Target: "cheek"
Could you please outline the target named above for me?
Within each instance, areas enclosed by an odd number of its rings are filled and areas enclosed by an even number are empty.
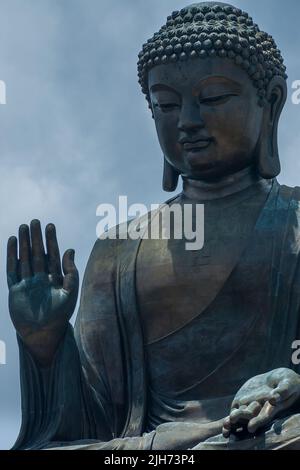
[[[164,151],[172,150],[173,152],[177,148],[178,144],[179,131],[178,130],[178,121],[179,117],[174,113],[170,113],[170,114],[157,118],[155,122],[158,138],[161,146]]]
[[[216,140],[217,145],[221,145],[223,149],[228,148],[238,147],[242,150],[252,149],[256,144],[259,137],[261,125],[262,112],[256,103],[249,103],[249,101],[239,100],[241,101],[228,103],[223,106],[212,108],[206,112],[204,118],[208,129],[210,133]]]

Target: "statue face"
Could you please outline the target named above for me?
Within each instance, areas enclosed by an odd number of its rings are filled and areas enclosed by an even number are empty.
[[[254,159],[255,150],[260,136],[263,113],[263,108],[258,105],[257,91],[247,73],[228,59],[214,58],[200,59],[198,59],[156,66],[149,71],[149,89],[157,132],[160,144],[165,157],[182,175],[192,178],[208,180],[218,178],[233,173],[251,165]]]

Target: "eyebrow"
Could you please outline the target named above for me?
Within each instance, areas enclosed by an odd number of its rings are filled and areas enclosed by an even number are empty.
[[[225,76],[208,76],[204,78],[194,87],[194,91],[197,93],[201,88],[207,85],[215,83],[232,85],[240,90],[241,90],[241,84]]]
[[[222,83],[234,86],[235,87],[239,90],[241,90],[241,84],[225,76],[219,75],[217,76],[208,76],[201,79],[199,83],[193,89],[194,93],[198,93],[201,88],[207,85],[215,83]],[[151,86],[150,91],[151,92],[168,91],[173,93],[179,96],[179,93],[173,88],[167,85],[163,84],[155,84]]]
[[[151,92],[168,91],[173,93],[179,96],[179,93],[174,89],[173,88],[163,84],[154,84],[150,89]]]

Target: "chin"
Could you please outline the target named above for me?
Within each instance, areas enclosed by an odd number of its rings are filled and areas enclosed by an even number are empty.
[[[209,179],[220,178],[225,172],[223,165],[220,165],[216,162],[205,162],[203,158],[199,161],[199,157],[198,159],[189,159],[188,164],[188,169],[186,173],[186,176],[193,179]]]
[[[234,159],[229,159],[226,161],[222,161],[214,159],[207,154],[200,154],[198,153],[186,156],[185,157],[185,169],[184,173],[188,178],[202,180],[210,181],[219,180],[223,178],[233,174],[241,170],[246,167],[245,162],[238,162]],[[248,163],[251,165],[251,162]]]

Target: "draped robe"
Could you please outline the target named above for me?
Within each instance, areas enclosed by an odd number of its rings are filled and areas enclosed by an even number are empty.
[[[225,350],[224,364],[207,364],[206,376],[207,382],[198,404],[194,401],[161,403],[158,397],[151,394],[143,327],[137,299],[137,258],[142,239],[113,239],[97,240],[89,259],[84,278],[79,311],[74,330],[70,325],[50,368],[41,369],[19,339],[22,401],[22,425],[15,449],[34,449],[54,447],[69,448],[93,448],[106,449],[121,448],[144,449],[159,448],[160,429],[174,431],[173,448],[186,448],[179,438],[186,425],[194,433],[196,424],[199,436],[192,445],[198,448],[275,448],[300,436],[300,420],[297,409],[292,410],[283,420],[276,420],[255,442],[250,438],[237,442],[220,437],[222,415],[208,421],[200,414],[203,408],[206,415],[218,408],[224,398],[226,403],[231,392],[220,379],[220,366],[228,367],[229,382],[242,385],[249,377],[280,367],[289,367],[299,372],[299,366],[292,364],[292,342],[299,338],[300,274],[298,261],[300,244],[299,217],[300,189],[281,186],[275,180],[249,237],[249,242],[232,260],[218,285],[218,290],[208,300],[205,313],[212,315],[223,306],[218,303],[230,283],[236,283],[236,288],[249,285],[249,297],[245,288],[246,302],[242,305],[245,322],[240,325],[242,335],[233,342],[233,352]],[[239,360],[247,362],[252,375],[248,377],[233,375],[243,370],[234,363]],[[259,260],[259,269],[263,269],[263,277],[248,269],[253,259]],[[157,423],[151,421],[148,410],[159,412],[162,405],[164,409]],[[251,344],[251,351],[255,351],[256,338],[258,352],[253,361],[247,357],[247,344]],[[215,401],[210,399],[209,391],[212,386],[219,391]],[[167,408],[170,412],[164,421],[164,412]]]

